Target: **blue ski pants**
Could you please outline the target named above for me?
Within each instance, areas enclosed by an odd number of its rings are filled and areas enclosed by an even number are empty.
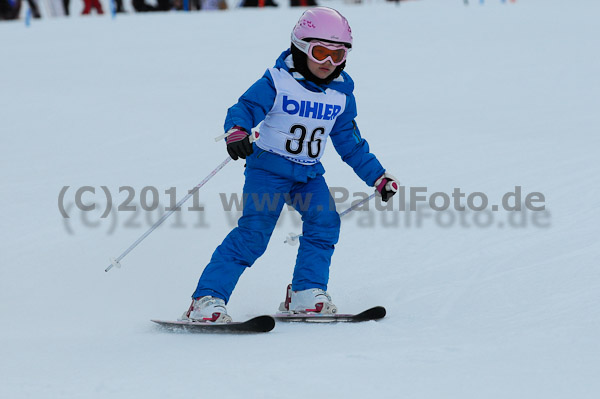
[[[302,216],[303,229],[292,280],[292,289],[296,291],[312,288],[327,289],[331,259],[334,249],[339,237],[340,219],[324,178],[320,175],[300,181],[292,176],[283,176],[263,169],[247,168],[245,172],[246,178],[243,190],[243,213],[237,225],[215,250],[209,263],[204,269],[192,298],[210,295],[228,301],[242,273],[249,267],[264,253],[281,211],[286,203],[294,207]]]

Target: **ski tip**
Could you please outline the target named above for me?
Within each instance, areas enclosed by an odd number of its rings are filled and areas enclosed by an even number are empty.
[[[255,327],[255,331],[262,332],[268,332],[274,329],[276,322],[272,316],[268,315],[261,315],[263,316],[258,316],[251,319],[245,323]]]
[[[371,309],[373,317],[374,320],[381,319],[385,317],[387,313],[385,307],[381,306],[376,306]]]
[[[386,316],[386,309],[382,306],[376,306],[359,313],[353,318],[357,321],[380,320]]]

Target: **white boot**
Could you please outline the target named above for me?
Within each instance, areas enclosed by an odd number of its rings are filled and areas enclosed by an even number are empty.
[[[203,322],[228,323],[232,321],[232,319],[227,313],[224,300],[210,296],[205,296],[197,299],[194,299],[190,307],[182,316],[180,320],[182,321]]]
[[[287,286],[286,300],[280,304],[279,311],[285,312],[302,313],[309,313],[332,314],[337,313],[337,307],[332,302],[330,295],[325,291],[319,288],[315,288],[299,291],[292,291],[291,284]]]

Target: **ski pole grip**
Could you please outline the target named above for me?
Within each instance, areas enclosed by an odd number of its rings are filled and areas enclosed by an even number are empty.
[[[258,129],[254,128],[253,128],[250,135],[249,139],[250,143],[252,143],[258,140],[259,136],[259,132]],[[222,135],[218,136],[214,138],[215,142],[217,142],[224,139],[228,137],[231,133],[230,134],[229,132]]]

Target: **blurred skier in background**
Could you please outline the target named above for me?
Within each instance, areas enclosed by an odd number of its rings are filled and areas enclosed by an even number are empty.
[[[272,0],[242,0],[242,1],[239,6],[242,7],[256,7],[260,8],[265,7],[278,7],[278,4],[276,3]]]
[[[169,11],[173,8],[178,9],[183,9],[183,1],[173,0],[175,1],[167,0],[157,0],[155,5],[148,4],[145,0],[132,0],[132,5],[136,12],[150,12]],[[192,0],[192,4],[194,1]]]
[[[11,20],[18,19],[20,11],[21,5],[21,0],[0,0],[0,20]]]
[[[202,0],[201,3],[201,9],[204,10],[224,10],[228,9],[227,1],[223,0]]]
[[[11,20],[18,19],[20,14],[22,4],[22,0],[0,0],[0,20]],[[27,0],[29,7],[30,7],[33,18],[40,19],[41,15],[36,0]]]
[[[316,0],[290,0],[290,6],[293,7],[308,7],[317,6]]]
[[[83,0],[84,2],[84,8],[82,12],[82,15],[87,15],[91,14],[92,9],[95,9],[98,14],[100,15],[104,14],[101,3],[97,0]]]
[[[118,13],[125,13],[123,2],[122,0],[115,0],[115,4],[116,10],[114,10]],[[88,0],[84,0],[84,12],[81,14],[88,14],[90,13],[92,8],[95,8],[91,1],[88,7]],[[65,13],[65,15],[69,16],[70,14],[70,0],[63,0],[63,5]],[[100,14],[104,13],[99,11],[98,13]],[[86,13],[85,10],[88,9]],[[100,7],[101,9],[101,4]]]
[[[304,12],[291,33],[291,46],[280,55],[273,68],[269,68],[262,77],[250,87],[228,111],[225,122],[227,151],[234,160],[246,159],[243,214],[237,225],[216,249],[202,274],[192,297],[193,302],[180,320],[208,322],[231,322],[225,306],[241,274],[263,254],[284,204],[292,205],[302,216],[303,229],[292,280],[279,311],[336,314],[337,309],[327,291],[330,263],[339,234],[340,219],[323,175],[325,171],[320,161],[329,137],[341,157],[367,185],[373,186],[384,202],[389,200],[398,190],[398,182],[381,165],[361,135],[355,120],[357,114],[353,81],[344,70],[353,39],[348,21],[336,9],[317,7]],[[250,141],[251,130],[262,122],[259,141]]]

